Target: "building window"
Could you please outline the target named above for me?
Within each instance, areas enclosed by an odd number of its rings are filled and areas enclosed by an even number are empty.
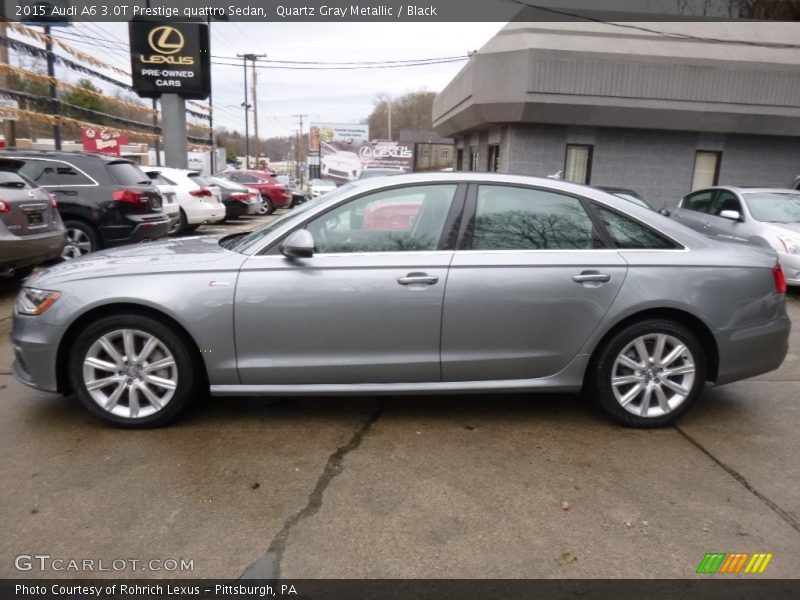
[[[470,171],[476,172],[479,171],[479,151],[477,147],[471,147],[470,154]]]
[[[489,153],[487,169],[490,172],[499,172],[499,145],[490,145],[488,148]]]
[[[718,184],[721,159],[722,153],[715,151],[696,151],[691,190],[714,186]]]
[[[427,146],[422,149],[422,156],[425,157],[430,157],[431,153],[431,150],[429,146]]]
[[[589,184],[591,176],[592,156],[593,147],[589,145],[578,145],[568,144],[566,148],[566,155],[564,171],[564,180],[582,184]]]
[[[458,171],[462,171],[463,169],[463,149],[459,149],[457,150],[456,159],[456,170]]]
[[[448,158],[449,156],[449,149],[447,148],[442,148],[440,151],[440,157],[443,158]]]

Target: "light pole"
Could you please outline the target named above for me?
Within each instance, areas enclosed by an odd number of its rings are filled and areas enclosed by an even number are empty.
[[[248,110],[253,107],[248,102],[247,62],[248,60],[253,61],[254,65],[257,59],[267,55],[246,54],[237,54],[238,57],[243,59],[244,75],[244,102],[242,103],[245,113],[245,169],[249,169],[249,119]]]

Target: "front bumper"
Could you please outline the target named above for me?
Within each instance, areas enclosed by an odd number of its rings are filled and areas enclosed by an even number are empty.
[[[775,370],[781,365],[787,354],[791,322],[788,316],[784,315],[765,324],[714,333],[719,353],[719,369],[716,384],[723,384],[751,377]]]
[[[800,255],[795,255],[779,252],[779,262],[783,270],[787,285],[794,286],[800,286]]]
[[[64,327],[45,324],[36,316],[25,316],[14,314],[11,340],[15,358],[12,368],[13,373],[20,382],[37,389],[49,392],[56,392],[58,387],[56,370],[57,350],[65,330]]]

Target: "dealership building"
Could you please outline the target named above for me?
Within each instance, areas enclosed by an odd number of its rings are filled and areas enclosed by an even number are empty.
[[[490,171],[561,178],[582,183],[630,188],[640,193],[656,207],[672,206],[690,190],[714,184],[787,187],[800,173],[800,23],[658,22],[654,23],[510,23],[476,53],[434,101],[433,122],[437,134],[455,140],[455,167],[465,171]]]

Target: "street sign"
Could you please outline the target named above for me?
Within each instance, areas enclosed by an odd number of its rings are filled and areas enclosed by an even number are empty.
[[[139,96],[151,98],[159,97],[163,94],[176,94],[186,99],[206,99],[210,93],[210,66],[208,25],[204,23],[168,23],[153,21],[132,21],[129,25],[132,77],[133,88]]]

